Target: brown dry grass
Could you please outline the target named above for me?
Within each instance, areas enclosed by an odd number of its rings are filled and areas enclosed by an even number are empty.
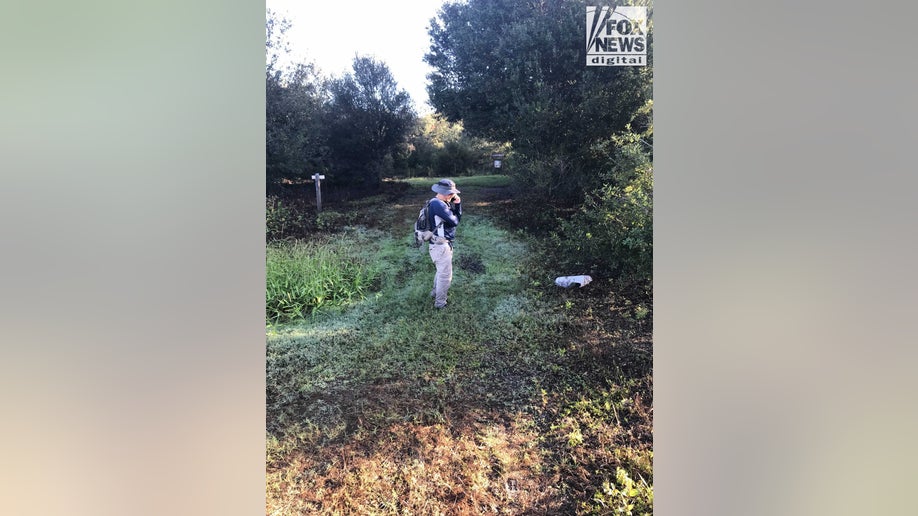
[[[542,454],[537,445],[537,434],[525,417],[505,422],[483,421],[469,423],[425,425],[408,423],[396,424],[376,433],[316,448],[310,453],[300,449],[288,457],[289,464],[277,485],[277,494],[287,505],[275,508],[274,514],[410,514],[443,515],[549,513],[558,503],[551,501],[553,491],[545,489]]]

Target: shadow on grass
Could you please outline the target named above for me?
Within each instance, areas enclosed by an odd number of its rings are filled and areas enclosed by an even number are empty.
[[[598,280],[588,290],[560,291],[545,278],[533,279],[541,268],[523,259],[525,247],[481,218],[486,214],[470,209],[460,228],[450,309],[435,313],[427,296],[433,269],[423,250],[410,250],[397,237],[378,255],[389,261],[379,296],[346,314],[286,328],[268,340],[267,384],[267,514],[345,514],[568,514],[589,512],[591,499],[621,466],[652,483],[652,366],[648,324],[634,319],[613,295],[595,295],[609,286]],[[394,236],[426,193],[412,189],[386,217]],[[475,187],[462,196],[475,200]]]

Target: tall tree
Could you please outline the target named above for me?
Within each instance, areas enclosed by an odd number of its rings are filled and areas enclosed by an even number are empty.
[[[327,113],[328,142],[332,167],[335,171],[335,178],[328,181],[345,182],[357,186],[374,186],[381,182],[383,172],[390,167],[393,156],[399,145],[404,143],[415,122],[416,117],[409,94],[404,90],[400,89],[385,63],[368,57],[355,57],[352,67],[353,71],[329,82],[330,101]]]
[[[323,99],[322,84],[314,65],[308,63],[298,64],[290,68],[281,68],[278,64],[280,56],[288,51],[284,35],[291,24],[268,9],[266,21],[266,177],[269,182],[300,176],[321,166],[325,152],[325,138],[322,127]]]
[[[469,134],[496,140],[511,141],[516,151],[551,167],[549,175],[558,195],[574,196],[584,189],[596,186],[596,175],[592,173],[590,146],[624,129],[651,96],[651,67],[585,67],[586,56],[584,24],[587,4],[593,1],[503,0],[470,0],[444,4],[430,28],[431,46],[425,59],[433,68],[428,89],[432,105],[450,121],[462,121]]]

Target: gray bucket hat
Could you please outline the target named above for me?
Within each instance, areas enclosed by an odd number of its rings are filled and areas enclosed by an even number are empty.
[[[449,179],[442,179],[436,183],[432,187],[432,191],[443,195],[456,194],[461,192],[456,188],[455,182]]]

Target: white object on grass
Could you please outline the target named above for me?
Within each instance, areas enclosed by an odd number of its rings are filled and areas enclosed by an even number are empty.
[[[555,279],[555,284],[562,287],[567,288],[577,283],[581,288],[592,281],[591,276],[587,275],[579,275],[577,276],[569,276],[559,277]]]

